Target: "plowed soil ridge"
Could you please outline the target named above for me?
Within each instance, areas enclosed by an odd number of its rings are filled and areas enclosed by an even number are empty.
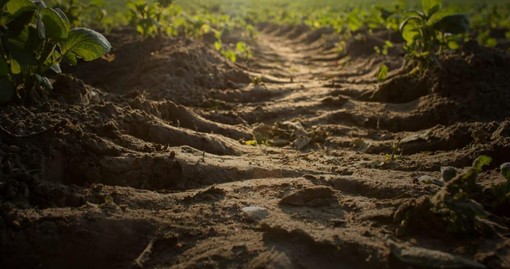
[[[71,71],[85,82],[67,76],[56,78],[63,93],[53,97],[42,107],[9,106],[1,109],[2,203],[0,246],[2,268],[26,267],[67,268],[399,268],[390,258],[388,238],[393,238],[398,224],[393,223],[393,212],[404,202],[435,193],[440,187],[417,180],[423,176],[439,178],[441,166],[467,167],[481,153],[493,156],[496,164],[509,160],[510,121],[500,114],[465,115],[462,98],[436,90],[441,83],[433,80],[408,81],[399,77],[403,62],[396,51],[386,57],[371,57],[374,44],[381,42],[377,36],[351,42],[344,53],[337,52],[335,35],[293,27],[268,26],[263,27],[254,45],[254,60],[233,65],[199,42],[178,39],[140,41],[125,39],[121,33],[113,37],[117,59],[112,62],[92,63]],[[484,248],[462,249],[466,242],[447,236],[442,238],[419,234],[409,239],[414,245],[453,253],[472,259]],[[281,202],[283,198],[300,190],[321,195],[291,205]],[[389,81],[380,83],[373,77],[382,62],[392,66]],[[263,207],[267,214],[260,218],[251,216],[242,210],[251,206]],[[261,132],[274,145],[247,145]],[[482,181],[492,181],[498,176],[493,170],[482,175]],[[390,87],[401,93],[396,100],[384,88]],[[304,147],[296,135],[303,130]],[[495,88],[499,87],[504,81],[495,81]],[[497,109],[508,112],[502,103]],[[388,160],[393,152],[397,159]]]

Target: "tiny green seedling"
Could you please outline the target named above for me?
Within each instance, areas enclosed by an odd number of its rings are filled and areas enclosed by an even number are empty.
[[[389,67],[387,65],[383,64],[379,66],[379,69],[376,75],[377,80],[380,81],[385,81],[388,76],[389,71]]]
[[[392,150],[391,154],[386,154],[386,160],[390,162],[392,162],[398,159],[398,158],[402,158],[402,154],[401,141],[399,140],[397,140],[392,143]]]

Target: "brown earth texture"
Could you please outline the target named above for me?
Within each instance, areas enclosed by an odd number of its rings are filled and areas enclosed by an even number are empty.
[[[254,58],[231,64],[204,42],[179,38],[138,39],[120,29],[107,36],[114,46],[111,59],[82,64],[55,78],[54,91],[39,106],[13,105],[0,107],[0,268],[510,268],[510,204],[497,202],[490,190],[505,180],[499,171],[500,164],[510,161],[510,54],[467,42],[461,52],[441,58],[441,66],[420,76],[406,74],[400,44],[391,49],[388,56],[374,56],[373,46],[382,44],[389,33],[357,34],[340,54],[336,48],[337,37],[329,32],[297,27],[260,26],[258,38],[251,43]],[[444,215],[442,211],[429,211],[427,205],[448,196],[459,176],[445,183],[445,166],[476,179],[476,191],[470,192],[459,214]],[[472,162],[483,154],[492,157],[492,163],[473,175]],[[378,82],[375,75],[383,62],[392,69],[386,82]],[[484,211],[484,217],[469,217],[474,207]],[[466,224],[452,227],[448,221]]]

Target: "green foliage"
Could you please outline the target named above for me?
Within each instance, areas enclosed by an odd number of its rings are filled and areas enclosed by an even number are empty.
[[[163,27],[164,17],[164,12],[167,7],[172,4],[173,1],[169,0],[147,1],[149,0],[138,0],[127,3],[131,13],[131,20],[132,24],[136,26],[137,31],[144,37],[148,37],[161,36]]]
[[[237,42],[233,48],[232,45],[224,44],[221,38],[223,33],[216,31],[215,36],[217,40],[214,44],[215,49],[224,57],[232,62],[236,62],[239,58],[248,59],[252,57],[252,52],[245,42],[241,41]]]
[[[378,81],[382,81],[386,80],[387,76],[388,76],[389,68],[387,65],[383,64],[379,66],[379,71],[378,71],[376,76]]]
[[[458,49],[461,43],[464,39],[464,34],[469,30],[469,20],[466,15],[454,13],[447,9],[442,8],[441,0],[422,0],[422,10],[411,11],[403,21],[399,27],[403,37],[407,43],[405,47],[408,57],[420,67],[428,68],[434,64],[440,66],[438,56],[444,49]]]
[[[31,98],[34,91],[41,88],[51,89],[51,81],[44,75],[49,71],[60,73],[60,62],[65,58],[72,64],[76,64],[80,58],[86,61],[94,60],[104,55],[110,51],[111,45],[102,35],[92,30],[84,28],[76,28],[72,29],[67,16],[59,9],[50,8],[42,1],[19,0],[0,3],[0,86],[0,102],[4,103],[9,101],[17,95],[23,98]]]
[[[394,47],[394,45],[391,41],[387,40],[386,40],[382,47],[375,46],[374,48],[375,52],[379,55],[386,56],[388,55],[390,49]]]
[[[440,216],[448,225],[448,230],[454,233],[469,233],[481,228],[476,226],[482,225],[481,219],[485,219],[489,214],[482,206],[472,198],[481,190],[476,181],[479,174],[482,171],[483,167],[488,165],[492,162],[492,158],[485,156],[481,156],[473,162],[472,166],[467,172],[457,176],[446,183],[444,187],[438,193],[432,197],[432,212]]]
[[[50,3],[52,8],[62,10],[67,16],[71,24],[75,26],[83,26],[102,27],[104,19],[107,15],[105,0],[91,0],[86,2],[79,0],[55,0]]]
[[[490,157],[482,156],[475,161],[470,169],[464,172],[447,181],[437,193],[431,197],[422,197],[408,207],[398,212],[398,216],[402,217],[401,229],[426,229],[430,228],[441,229],[445,229],[449,232],[460,235],[471,235],[475,233],[481,234],[494,232],[495,225],[489,219],[490,213],[485,210],[484,206],[475,200],[480,197],[481,189],[476,181],[479,174],[484,166],[489,164],[491,160]]]

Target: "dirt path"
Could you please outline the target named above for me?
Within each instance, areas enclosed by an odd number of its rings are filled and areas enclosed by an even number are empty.
[[[390,258],[388,240],[412,241],[414,245],[440,250],[472,258],[478,250],[460,249],[464,242],[452,238],[423,235],[395,238],[394,211],[403,203],[423,195],[436,193],[439,187],[421,182],[423,176],[440,178],[440,167],[449,165],[461,168],[469,166],[474,157],[486,150],[496,155],[507,150],[507,145],[498,148],[489,141],[474,144],[475,139],[491,139],[472,135],[480,130],[497,131],[499,122],[490,127],[482,123],[464,122],[443,126],[449,118],[445,117],[452,105],[451,99],[435,94],[416,94],[394,103],[386,102],[391,96],[373,78],[380,60],[369,57],[338,56],[333,38],[295,28],[265,27],[260,34],[255,50],[255,60],[242,69],[253,77],[261,77],[261,82],[210,90],[200,104],[192,109],[179,105],[177,95],[173,101],[146,98],[138,92],[132,97],[114,96],[107,102],[97,102],[92,98],[89,106],[67,108],[56,106],[50,109],[69,121],[60,139],[50,139],[51,155],[44,153],[43,178],[59,178],[51,183],[37,184],[29,189],[31,202],[38,204],[37,208],[5,206],[2,252],[5,257],[14,257],[3,262],[7,267],[17,265],[63,268],[70,266],[77,268],[128,268],[134,265],[147,268],[393,268],[401,266]],[[126,90],[128,80],[135,92],[157,78],[160,92],[165,90],[164,82],[180,82],[170,77],[155,74],[172,72],[165,61],[185,52],[149,43],[144,43],[152,53],[133,70],[133,77],[121,77],[122,71],[110,71],[120,77],[114,82],[96,80],[85,71],[81,72],[87,83],[114,93]],[[268,141],[281,147],[244,145],[253,133],[261,142]],[[9,112],[29,116],[29,122],[40,120],[44,112],[27,111]],[[179,72],[193,72],[192,68],[181,62]],[[190,48],[196,53],[209,60],[206,50]],[[19,126],[11,122],[9,130],[21,130]],[[393,162],[387,158],[393,153],[399,156]],[[8,148],[1,151],[10,154],[17,149]],[[186,93],[195,101],[195,91]],[[239,74],[231,76],[235,85]],[[28,145],[38,143],[27,138]],[[69,172],[67,166],[78,170]]]

